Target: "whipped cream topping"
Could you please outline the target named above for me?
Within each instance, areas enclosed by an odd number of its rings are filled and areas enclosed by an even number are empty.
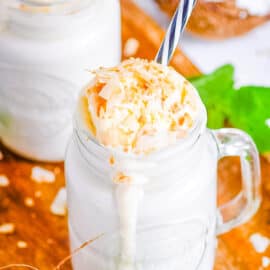
[[[174,143],[179,139],[185,137],[193,127],[199,110],[200,99],[196,91],[186,79],[176,72],[173,68],[161,65],[157,63],[139,59],[130,59],[123,62],[118,66],[113,68],[101,68],[94,72],[95,77],[86,88],[83,98],[85,103],[87,103],[88,113],[87,120],[92,132],[96,138],[102,145],[120,150],[137,154],[146,154]]]

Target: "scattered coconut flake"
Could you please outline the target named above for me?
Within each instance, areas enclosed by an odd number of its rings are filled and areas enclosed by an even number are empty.
[[[42,195],[42,191],[38,190],[37,191],[36,190],[34,194],[35,198],[40,198]]]
[[[270,243],[270,242],[269,238],[265,237],[258,233],[254,233],[256,234],[251,235],[249,239],[253,246],[256,251],[256,252],[261,253],[265,252],[268,247]]]
[[[129,57],[134,56],[137,52],[139,48],[140,44],[138,40],[134,38],[129,38],[126,42],[124,46],[124,55],[125,57]]]
[[[28,247],[28,244],[24,241],[18,241],[17,243],[17,247],[21,249],[24,249]]]
[[[24,201],[24,204],[28,207],[33,207],[34,205],[35,204],[33,199],[29,197],[26,197]]]
[[[262,259],[262,265],[264,268],[268,268],[266,267],[270,266],[270,258],[266,256],[263,256]]]
[[[4,159],[4,156],[1,150],[0,152],[0,161]]]
[[[38,183],[51,183],[55,182],[55,174],[52,172],[46,169],[42,168],[38,166],[36,166],[32,168],[32,170],[31,179]]]
[[[67,212],[67,207],[66,203],[67,197],[66,190],[65,188],[61,188],[57,194],[52,204],[51,205],[50,209],[52,214],[59,216],[65,216]]]
[[[9,186],[10,182],[9,184],[9,180],[8,177],[4,175],[0,175],[0,187],[5,187]]]
[[[5,235],[13,234],[15,231],[15,225],[12,223],[5,223],[1,225],[0,226],[0,234],[7,234]]]

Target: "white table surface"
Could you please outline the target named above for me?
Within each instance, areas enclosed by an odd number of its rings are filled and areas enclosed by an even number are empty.
[[[236,69],[236,81],[238,85],[252,84],[270,86],[270,23],[269,23],[257,28],[245,36],[222,41],[208,41],[192,37],[186,33],[180,43],[180,46],[189,58],[205,73],[210,72],[217,67],[226,63],[232,63]],[[169,20],[159,9],[153,0],[135,0],[146,12],[156,19],[161,26],[165,28],[167,27]]]

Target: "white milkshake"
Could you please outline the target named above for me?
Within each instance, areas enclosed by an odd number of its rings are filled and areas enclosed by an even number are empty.
[[[103,68],[94,72],[95,77],[83,91],[76,115],[74,136],[69,146],[66,159],[66,173],[68,193],[69,220],[71,247],[75,248],[84,242],[99,235],[104,235],[73,259],[74,270],[96,269],[101,270],[175,270],[179,269],[192,270],[210,270],[214,263],[217,208],[216,203],[216,172],[218,156],[218,149],[213,134],[205,129],[206,113],[203,105],[196,91],[184,78],[171,68],[152,62],[132,58],[113,68]]]

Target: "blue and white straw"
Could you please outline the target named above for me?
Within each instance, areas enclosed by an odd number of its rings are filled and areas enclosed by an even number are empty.
[[[172,19],[161,46],[158,52],[155,60],[159,63],[164,65],[168,65],[179,42],[181,36],[186,26],[194,7],[196,3],[196,0],[180,0],[180,1],[179,5]]]

